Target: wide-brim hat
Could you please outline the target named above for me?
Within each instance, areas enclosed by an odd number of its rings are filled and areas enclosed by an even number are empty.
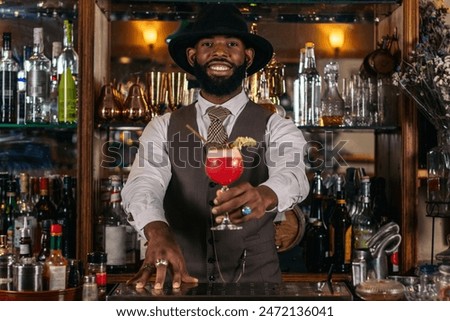
[[[168,46],[169,52],[172,58],[178,66],[190,74],[194,74],[194,69],[187,60],[186,48],[194,47],[198,40],[207,37],[215,35],[221,35],[237,37],[243,41],[248,48],[253,48],[255,52],[253,63],[247,68],[247,74],[250,75],[260,70],[271,60],[273,53],[273,48],[270,42],[258,35],[250,33],[246,21],[238,8],[233,5],[227,4],[209,4],[204,6],[198,15],[197,20],[185,28],[171,39]]]

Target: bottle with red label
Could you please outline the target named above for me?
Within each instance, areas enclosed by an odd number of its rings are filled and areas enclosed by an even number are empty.
[[[88,261],[87,270],[88,274],[95,275],[97,285],[98,293],[98,300],[105,300],[106,296],[107,274],[107,255],[105,252],[101,252],[97,251],[98,252],[92,252],[87,254],[87,263]]]

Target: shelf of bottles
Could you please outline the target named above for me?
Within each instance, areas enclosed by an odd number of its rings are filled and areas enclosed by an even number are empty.
[[[275,6],[272,1],[262,0],[227,0],[222,2],[233,3],[240,7],[249,22],[268,20],[284,23],[372,23],[383,19],[391,14],[403,2],[400,0],[384,0],[380,1],[368,0],[361,0],[357,1],[351,0],[285,0],[277,1]],[[206,0],[186,0],[170,1],[170,5],[166,5],[168,1],[160,0],[150,2],[121,0],[111,0],[111,8],[105,9],[111,20],[164,20],[168,21],[189,20],[193,18],[199,7]]]

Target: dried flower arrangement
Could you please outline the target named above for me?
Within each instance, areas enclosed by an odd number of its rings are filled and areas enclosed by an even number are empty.
[[[414,99],[420,110],[437,129],[450,129],[450,26],[446,24],[446,16],[448,12],[448,8],[444,5],[442,1],[424,0],[419,0],[419,12],[420,16],[419,37],[418,43],[414,51],[409,55],[407,60],[403,62],[402,70],[393,75],[394,83],[398,84],[407,95]]]

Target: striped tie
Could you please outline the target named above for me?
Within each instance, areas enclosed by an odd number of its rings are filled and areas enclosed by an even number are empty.
[[[210,143],[224,144],[227,143],[228,136],[224,127],[223,122],[228,115],[231,114],[229,110],[223,107],[219,106],[214,106],[207,109],[208,116],[210,117],[211,123],[208,129],[207,138],[207,142]]]

